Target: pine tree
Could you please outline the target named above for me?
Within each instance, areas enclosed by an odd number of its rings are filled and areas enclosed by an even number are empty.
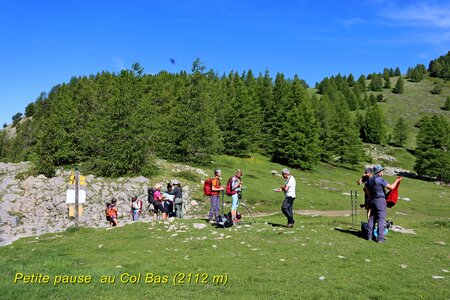
[[[346,102],[342,94],[338,93],[337,97],[333,102],[334,111],[331,116],[330,129],[330,143],[329,147],[334,155],[336,161],[345,164],[356,164],[361,158],[363,153],[361,140],[359,138],[359,133],[351,116]]]
[[[430,118],[429,116],[424,116],[420,121],[420,130],[417,136],[416,145],[417,143],[416,154],[416,163],[414,168],[420,176],[428,176],[439,180],[450,181],[450,135],[449,137],[450,128],[447,120],[443,116],[435,115]]]
[[[395,126],[393,134],[393,144],[397,146],[402,147],[404,146],[408,138],[408,125],[403,117],[399,117],[395,125]]]
[[[287,113],[283,121],[280,131],[280,135],[276,138],[278,147],[274,153],[273,159],[291,166],[306,169],[311,169],[318,163],[320,156],[319,133],[314,114],[311,101],[306,90],[299,79],[295,76],[292,86],[291,101],[294,105]]]
[[[379,74],[374,74],[376,73],[372,74],[372,79],[369,85],[369,90],[374,91],[382,91],[383,86],[382,81],[382,76]]]
[[[65,84],[54,88],[47,99],[51,103],[49,108],[50,114],[45,119],[40,132],[37,138],[37,149],[38,159],[37,170],[48,176],[54,176],[54,167],[76,163],[80,155],[80,142],[78,134],[78,120],[79,116],[76,106],[74,102],[73,91],[70,86]]]
[[[385,69],[384,74],[383,72],[384,86],[382,87],[389,89],[391,89],[391,84],[389,70]]]
[[[367,91],[366,81],[366,77],[363,75],[362,75],[358,78],[357,82],[357,86],[358,85],[362,93],[365,93],[363,92]]]
[[[376,144],[384,144],[386,136],[386,131],[384,118],[381,109],[376,102],[368,107],[366,111],[364,131],[365,131],[365,138],[364,142]]]
[[[276,111],[277,107],[274,100],[273,93],[273,85],[272,80],[269,74],[268,69],[263,76],[260,74],[257,80],[256,93],[259,100],[259,104],[261,112],[261,119],[262,145],[263,151],[269,152],[269,149],[274,149],[275,147],[273,140],[271,137],[271,129],[275,121],[276,115],[274,112]]]
[[[347,78],[347,82],[350,87],[353,87],[355,85],[355,81],[354,76],[350,73],[348,77]]]
[[[274,142],[279,136],[279,132],[281,128],[287,111],[288,111],[292,108],[293,104],[290,100],[290,96],[291,88],[290,83],[284,78],[284,74],[280,73],[277,73],[275,80],[273,91],[273,97],[274,105],[272,113],[273,115],[272,122],[270,123],[269,134],[269,139],[272,143],[269,142],[270,145],[268,149],[269,154],[273,155],[274,151],[276,151],[277,146]]]
[[[253,102],[241,77],[236,74],[230,78],[232,91],[230,102],[230,110],[227,115],[227,125],[224,132],[224,153],[237,156],[248,156],[251,152],[255,151],[258,145],[257,141],[260,135],[260,129],[259,106]]]
[[[315,117],[318,122],[319,132],[319,136],[320,144],[322,149],[321,154],[321,159],[327,161],[331,158],[333,151],[331,131],[332,109],[332,105],[328,95],[324,95],[319,99],[313,101],[314,105],[315,113]]]
[[[205,164],[211,161],[211,155],[217,153],[221,147],[222,143],[219,128],[213,106],[209,102],[211,98],[211,93],[205,73],[205,65],[198,59],[193,62],[192,73],[189,77],[183,94],[177,101],[178,105],[174,109],[174,115],[178,117],[173,120],[172,127],[176,132],[174,142],[176,146],[172,154],[172,158],[177,161]]]
[[[395,71],[394,72],[394,76],[401,76],[401,72],[399,68],[400,67],[396,67]]]
[[[446,100],[443,107],[443,110],[449,111],[450,109],[450,96],[447,96]]]
[[[394,88],[393,88],[392,92],[398,94],[403,94],[404,90],[404,85],[403,81],[402,76],[399,76],[399,77]]]
[[[144,129],[142,125],[144,116],[134,108],[139,107],[141,89],[140,91],[138,79],[132,71],[128,70],[122,70],[119,77],[110,79],[107,87],[109,90],[110,96],[102,106],[99,118],[92,129],[93,131],[97,132],[96,136],[97,142],[93,150],[97,152],[96,156],[91,158],[88,165],[94,173],[104,176],[112,177],[139,173],[146,162],[147,154],[147,149],[145,143]]]

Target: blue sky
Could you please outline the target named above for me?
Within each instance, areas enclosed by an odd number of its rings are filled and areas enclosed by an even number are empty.
[[[43,92],[48,92],[54,85],[69,81],[71,77],[94,74],[100,71],[118,72],[137,61],[145,68],[145,73],[157,73],[162,70],[173,72],[191,69],[192,62],[198,57],[210,68],[221,74],[233,70],[241,72],[250,69],[257,74],[268,69],[271,75],[281,72],[291,79],[296,73],[311,86],[327,76],[352,73],[355,77],[373,72],[382,72],[384,67],[399,67],[403,73],[420,62],[428,66],[429,61],[447,53],[450,49],[450,1],[390,1],[386,0],[324,1],[243,1],[228,0],[146,1],[98,1],[0,0],[0,123],[10,123],[14,113],[21,112]]]

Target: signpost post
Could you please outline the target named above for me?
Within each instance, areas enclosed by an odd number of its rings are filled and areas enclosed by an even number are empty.
[[[77,165],[75,168],[75,214],[74,212],[75,220],[75,227],[78,227],[78,219],[79,215],[78,211],[79,201],[79,170]]]

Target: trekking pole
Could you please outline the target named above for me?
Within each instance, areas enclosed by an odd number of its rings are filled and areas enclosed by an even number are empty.
[[[221,199],[222,197],[221,201],[222,205],[221,206],[221,210],[222,212],[221,213],[223,216],[224,212],[223,214],[224,200],[224,190],[222,190],[221,193]]]
[[[354,220],[353,207],[354,207],[353,202],[353,191],[352,189],[350,193],[351,199],[351,213],[352,221],[352,225],[354,224]]]
[[[355,190],[355,225],[357,221],[358,211],[358,197],[357,190]]]
[[[256,221],[253,216],[253,215],[247,206],[242,202],[239,203],[242,204],[246,209],[250,215],[253,221],[253,223],[256,223]]]

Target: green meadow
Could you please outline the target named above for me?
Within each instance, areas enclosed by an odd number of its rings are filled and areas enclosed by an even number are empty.
[[[365,211],[359,208],[356,222],[352,222],[349,191],[356,190],[362,195],[362,188],[355,184],[363,167],[353,170],[322,164],[315,170],[306,172],[291,170],[297,180],[297,198],[294,204],[296,224],[294,228],[285,228],[286,220],[280,211],[283,195],[272,191],[283,182],[280,176],[270,174],[272,170],[280,171],[283,167],[260,156],[244,159],[219,155],[209,171],[216,167],[222,168],[224,181],[239,167],[243,170],[244,186],[243,201],[255,216],[255,223],[245,208],[240,207],[243,217],[240,225],[224,229],[214,227],[206,223],[205,219],[209,204],[198,189],[194,198],[203,204],[200,213],[188,219],[177,219],[172,221],[140,222],[112,229],[72,228],[63,233],[21,239],[0,249],[0,290],[2,299],[141,299],[145,298],[168,299],[212,299],[219,298],[240,299],[450,299],[450,191],[449,186],[404,177],[399,190],[400,198],[396,206],[388,210],[388,219],[413,233],[389,231],[384,245],[368,241],[360,237],[360,222],[366,220]],[[303,214],[312,211],[336,211],[335,216],[308,216]],[[194,224],[206,225],[203,229],[194,228]],[[395,177],[386,177],[390,183]]]

